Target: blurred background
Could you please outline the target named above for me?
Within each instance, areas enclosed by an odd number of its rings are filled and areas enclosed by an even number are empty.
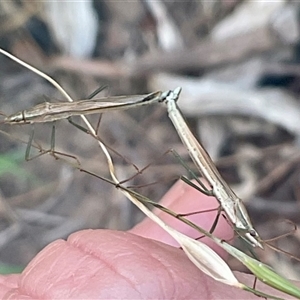
[[[96,97],[141,94],[183,87],[179,105],[192,130],[209,152],[223,176],[245,203],[256,229],[265,240],[288,232],[294,227],[285,220],[299,224],[300,187],[300,104],[299,100],[300,84],[300,29],[299,25],[300,3],[288,1],[150,1],[51,1],[37,2],[19,1],[0,1],[0,47],[19,57],[57,80],[74,99],[85,99],[99,86],[109,86]],[[46,154],[28,162],[24,160],[26,145],[33,128],[29,125],[1,125],[0,160],[0,260],[2,273],[19,271],[46,245],[55,239],[68,237],[72,232],[85,228],[106,228],[127,230],[144,217],[112,186],[99,179],[83,173]],[[163,105],[157,104],[128,111],[104,113],[101,118],[99,136],[112,149],[117,174],[129,186],[135,186],[137,191],[157,202],[173,183],[187,172],[171,154],[164,154],[173,147],[193,169],[188,156],[169,120]],[[0,109],[3,114],[8,115],[45,101],[66,101],[48,82],[14,62],[0,55]],[[74,156],[80,161],[82,168],[109,178],[106,162],[95,140],[63,120],[56,123],[55,150]],[[300,267],[288,257],[267,249],[259,253],[260,258],[291,278],[300,279]],[[52,124],[36,124],[34,128],[34,144],[46,149],[50,149]],[[274,244],[298,256],[300,236],[297,232],[287,237],[277,240]],[[99,115],[88,117],[95,126]],[[234,269],[242,269],[232,259],[231,264]],[[148,166],[141,174],[136,171]],[[32,149],[32,156],[38,152]]]

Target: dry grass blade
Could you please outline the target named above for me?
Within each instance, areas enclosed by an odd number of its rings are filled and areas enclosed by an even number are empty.
[[[269,266],[250,257],[241,251],[237,249],[226,243],[219,240],[217,243],[230,254],[236,258],[241,262],[260,280],[264,283],[272,287],[285,293],[300,299],[300,289],[288,280],[280,275],[274,270]]]
[[[234,247],[223,241],[184,217],[144,197],[140,198],[135,192],[135,196],[141,201],[148,203],[173,216],[210,238],[218,245],[231,255],[240,261],[244,265],[260,280],[264,283],[282,292],[293,296],[300,299],[300,289],[288,280],[277,273],[273,269],[257,260],[250,257],[246,254]],[[234,281],[229,282],[230,276],[228,272],[224,282],[218,271],[225,272],[226,268],[220,261],[219,265],[222,269],[218,270],[218,262],[210,268],[209,260],[205,262],[206,255],[213,256],[212,252],[208,254],[202,245],[197,244],[201,242],[193,240],[186,236],[185,236],[178,232],[174,234],[174,229],[169,230],[168,226],[164,224],[158,224],[164,229],[179,243],[191,261],[200,269],[205,273],[217,280],[227,284],[234,283]],[[236,287],[246,290],[259,296],[275,299],[282,299],[277,297],[266,294],[260,291],[255,290],[239,282]],[[147,216],[156,222],[157,221],[147,214]],[[218,276],[214,278],[214,270]],[[209,273],[204,270],[208,267]]]
[[[209,247],[203,243],[195,240],[183,234],[172,228],[165,223],[157,216],[128,191],[120,187],[121,192],[144,213],[148,217],[158,225],[172,236],[180,245],[191,261],[202,271],[206,274],[218,281],[222,282],[228,285],[239,287],[240,284],[224,260],[215,252]]]

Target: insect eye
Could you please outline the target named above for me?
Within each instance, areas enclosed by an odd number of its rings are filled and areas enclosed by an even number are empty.
[[[250,233],[250,234],[252,237],[256,237],[257,235],[256,231],[255,230],[251,230]]]

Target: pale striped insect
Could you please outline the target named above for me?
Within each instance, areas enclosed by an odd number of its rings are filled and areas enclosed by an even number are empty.
[[[164,92],[159,91],[145,95],[122,96],[110,97],[88,100],[83,100],[72,102],[65,102],[55,103],[45,102],[37,105],[29,109],[18,112],[6,117],[2,122],[6,124],[23,124],[53,122],[62,119],[67,119],[73,116],[101,113],[113,110],[123,110],[135,107],[152,104],[159,101],[163,101],[170,91]]]
[[[167,105],[169,117],[171,120],[183,143],[189,151],[189,154],[203,178],[209,183],[211,190],[208,190],[202,183],[200,190],[207,195],[214,196],[218,201],[227,218],[230,222],[235,230],[240,236],[254,247],[258,246],[258,247],[263,248],[260,237],[252,224],[246,209],[242,201],[233,191],[221,176],[209,155],[193,135],[186,123],[177,105],[177,101],[182,88],[177,88],[165,98],[164,103]]]
[[[92,114],[101,113],[114,110],[122,110],[151,104],[162,101],[172,92],[170,91],[163,92],[159,91],[145,95],[121,96],[109,97],[91,100],[82,100],[73,102],[53,103],[45,102],[37,105],[29,109],[21,111],[6,117],[1,123],[13,125],[16,124],[29,124],[51,122],[63,119],[68,119],[68,121],[78,128],[90,134],[90,131],[72,121],[71,117],[80,115],[81,116]],[[55,139],[55,126],[53,125],[51,137],[51,146],[50,150],[42,152],[33,158],[40,156],[48,152],[55,153],[54,149]],[[29,156],[34,134],[34,130],[33,129],[26,148],[25,157],[26,160],[30,160]]]

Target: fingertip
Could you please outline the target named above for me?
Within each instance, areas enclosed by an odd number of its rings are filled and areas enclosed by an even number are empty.
[[[110,298],[119,299],[156,298],[189,298],[196,293],[205,292],[202,285],[199,285],[199,278],[210,281],[211,286],[215,284],[213,280],[204,276],[187,258],[182,251],[161,243],[128,233],[108,230],[84,230],[71,235],[67,241],[59,240],[52,243],[42,250],[25,269],[18,282],[18,286],[3,294],[10,299],[78,299],[106,299]]]

